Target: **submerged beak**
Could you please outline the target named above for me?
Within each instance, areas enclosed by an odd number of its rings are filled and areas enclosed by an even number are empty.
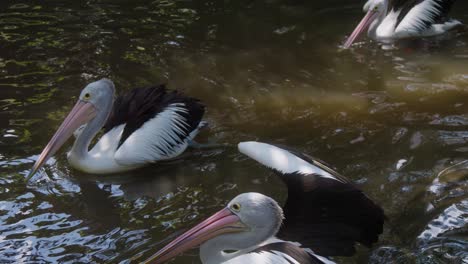
[[[73,133],[77,128],[84,124],[88,122],[96,116],[97,111],[93,104],[85,101],[79,100],[65,119],[56,132],[52,138],[46,146],[35,163],[32,169],[27,177],[26,181],[28,181],[47,160],[56,153],[59,149]]]
[[[378,16],[379,12],[373,9],[367,12],[367,13],[346,41],[344,45],[342,46],[346,49],[348,49],[354,42],[370,25]]]
[[[245,231],[247,228],[241,221],[239,217],[226,208],[216,213],[215,214],[196,226],[183,234],[174,240],[142,263],[146,264],[150,263],[157,264],[163,263],[180,254],[199,245],[212,238],[227,233],[233,233]]]

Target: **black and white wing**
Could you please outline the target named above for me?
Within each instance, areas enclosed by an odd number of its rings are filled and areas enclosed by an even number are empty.
[[[355,254],[355,243],[358,242],[369,247],[378,240],[378,236],[382,233],[385,216],[382,208],[377,205],[350,181],[321,162],[305,154],[268,144],[257,142],[243,142],[239,144],[239,151],[271,169],[285,182],[288,188],[288,198],[284,208],[285,221],[277,236],[281,239],[300,242],[303,246],[311,248],[316,253],[323,256],[349,256]]]
[[[261,246],[250,252],[232,260],[232,262],[229,261],[225,264],[242,264],[247,263],[270,264],[334,264],[336,263],[323,257],[319,256],[295,243],[280,240],[278,241]]]
[[[397,34],[410,36],[416,34],[420,34],[423,32],[428,31],[432,28],[434,24],[442,24],[446,22],[448,14],[455,0],[394,0],[390,2],[394,12],[398,14],[395,32]]]
[[[113,110],[104,127],[104,132],[106,133],[114,129],[118,129],[122,130],[119,141],[118,147],[114,157],[118,163],[128,165],[142,164],[144,163],[173,158],[182,153],[186,148],[189,140],[195,136],[197,132],[204,113],[204,106],[199,100],[185,96],[176,91],[168,91],[163,84],[159,86],[143,88],[136,88],[121,96],[116,99],[114,105]]]

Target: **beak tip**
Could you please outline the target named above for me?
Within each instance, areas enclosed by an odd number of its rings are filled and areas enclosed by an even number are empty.
[[[25,179],[26,182],[29,182],[32,177],[33,179],[33,177],[39,170],[41,166],[38,166],[37,161],[32,168],[30,170]]]
[[[36,171],[35,169],[31,169],[31,170],[28,174],[25,180],[26,182],[30,182],[28,181],[35,175]]]

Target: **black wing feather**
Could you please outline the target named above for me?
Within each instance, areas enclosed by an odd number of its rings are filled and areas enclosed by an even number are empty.
[[[344,183],[317,175],[306,175],[298,173],[284,174],[277,172],[288,187],[288,198],[284,208],[285,221],[278,235],[281,239],[297,241],[310,248],[317,254],[327,256],[352,256],[355,252],[355,243],[358,242],[369,247],[378,240],[378,236],[382,233],[385,216],[382,208],[377,205],[352,183]]]
[[[197,99],[185,96],[174,90],[170,91],[166,89],[165,85],[148,87],[136,88],[123,95],[117,97],[114,103],[113,110],[108,119],[104,127],[104,132],[106,133],[115,127],[125,123],[124,130],[118,146],[120,147],[131,134],[137,130],[146,122],[165,110],[169,105],[177,103],[183,103],[187,112],[179,112],[180,115],[183,116],[188,126],[182,127],[183,133],[178,135],[180,140],[184,139],[194,130],[198,127],[203,117],[205,108],[203,104]]]

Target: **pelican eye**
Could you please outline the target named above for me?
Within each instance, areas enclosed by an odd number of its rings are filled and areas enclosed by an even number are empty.
[[[374,11],[378,11],[379,10],[379,6],[375,6],[377,7],[374,7]]]
[[[90,93],[86,93],[84,96],[84,99],[88,100],[88,99],[92,98],[91,97]]]
[[[241,205],[239,203],[235,203],[231,205],[231,209],[237,212],[239,212],[241,208]]]

